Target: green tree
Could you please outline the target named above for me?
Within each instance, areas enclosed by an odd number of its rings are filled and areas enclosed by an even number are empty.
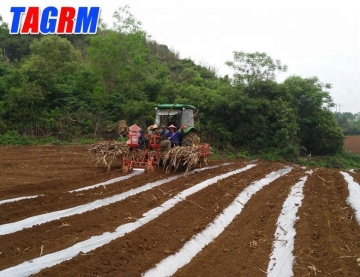
[[[334,114],[334,115],[338,124],[342,129],[345,135],[360,135],[360,113],[354,114],[347,112],[342,113],[338,112]]]
[[[29,82],[33,82],[39,85],[45,93],[49,108],[64,107],[64,100],[73,93],[75,77],[79,72],[82,62],[82,57],[79,51],[74,48],[68,40],[57,36],[45,36],[40,39],[34,40],[30,47],[31,51],[31,55],[24,62],[21,67],[21,71],[27,76]]]
[[[12,87],[8,92],[5,97],[5,101],[6,105],[4,118],[5,118],[7,122],[10,129],[15,130],[22,134],[33,135],[44,135],[43,130],[41,126],[43,117],[45,113],[44,102],[45,98],[40,86],[39,86],[34,83],[23,82],[20,87]]]
[[[11,62],[21,62],[24,57],[30,54],[30,45],[34,39],[39,38],[43,35],[40,34],[32,35],[9,34],[9,29],[7,23],[3,22],[1,15],[0,16],[0,47],[2,54],[3,58]]]
[[[91,131],[86,127],[92,125],[89,121],[84,125],[84,118],[85,112],[92,104],[91,96],[93,88],[90,84],[94,84],[93,76],[86,75],[81,54],[67,39],[56,36],[45,36],[39,39],[35,39],[30,46],[31,53],[21,64],[19,69],[15,71],[19,78],[12,78],[7,80],[8,83],[13,83],[5,88],[5,92],[4,103],[7,108],[7,112],[4,116],[9,124],[9,128],[31,135],[50,135],[60,136],[64,138],[71,138],[75,133],[82,134],[79,130]]]
[[[234,84],[243,84],[247,85],[253,83],[254,81],[258,81],[275,80],[276,74],[282,72],[286,72],[287,66],[281,64],[280,60],[274,60],[269,56],[265,53],[257,52],[252,53],[248,53],[240,51],[233,51],[234,61],[227,61],[225,64],[229,66],[235,71],[234,76]]]
[[[336,123],[333,115],[329,110],[333,105],[332,99],[330,95],[325,89],[330,88],[330,84],[322,84],[316,77],[308,78],[302,78],[298,76],[293,76],[288,78],[284,81],[283,86],[290,100],[291,105],[297,116],[297,120],[299,128],[298,136],[300,140],[300,144],[306,152],[307,154],[318,155],[331,155],[341,151],[343,143],[343,134],[340,128]]]
[[[125,91],[131,87],[146,79],[144,70],[146,66],[149,53],[144,35],[142,33],[124,34],[112,31],[104,31],[90,39],[90,45],[87,50],[89,60],[94,73],[100,77],[100,81],[103,89],[104,97],[106,101],[111,94],[119,90]]]
[[[114,12],[113,17],[116,21],[113,24],[113,29],[117,31],[118,32],[126,34],[135,33],[142,31],[141,28],[141,21],[137,20],[130,11],[130,9],[129,5],[124,5],[126,6],[120,7]]]

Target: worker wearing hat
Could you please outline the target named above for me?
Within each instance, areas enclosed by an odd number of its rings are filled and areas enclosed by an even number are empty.
[[[139,139],[141,135],[141,132],[140,134],[141,129],[138,125],[134,124],[133,125],[129,127],[129,131],[128,135],[129,139],[126,142],[126,144],[132,146],[130,147],[135,147],[139,146]]]
[[[178,146],[180,145],[180,132],[178,132],[176,131],[177,127],[172,124],[167,128],[169,132],[166,134],[166,138],[170,140],[171,144],[171,147]]]
[[[158,125],[154,124],[152,125],[150,125],[147,129],[147,131],[148,135],[152,135],[153,134],[157,131],[158,127]]]

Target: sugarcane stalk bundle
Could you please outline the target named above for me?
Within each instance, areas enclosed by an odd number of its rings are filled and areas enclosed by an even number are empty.
[[[186,167],[185,174],[192,168],[198,164],[199,160],[198,151],[198,147],[196,146],[185,146],[181,147],[177,146],[177,147],[172,148],[164,155],[163,160],[163,165],[165,168],[168,173],[173,167],[175,171],[180,167]]]
[[[96,163],[96,165],[101,164],[107,167],[108,172],[113,162],[122,162],[123,158],[127,158],[127,160],[140,161],[144,159],[148,159],[157,155],[155,151],[146,150],[144,153],[145,150],[139,149],[130,148],[125,142],[107,141],[103,141],[97,143],[90,146],[89,151],[93,156]]]
[[[129,147],[124,142],[108,141],[104,141],[96,143],[90,146],[89,151],[93,156],[97,166],[99,163],[104,165],[108,169],[106,170],[110,170],[111,164],[115,161],[121,161],[124,156],[129,154]]]
[[[210,153],[210,148],[208,145],[186,146],[177,146],[167,151],[162,152],[155,149],[131,147],[125,142],[118,142],[114,140],[112,141],[105,141],[99,142],[90,146],[89,151],[96,163],[96,165],[101,164],[106,167],[109,172],[111,166],[114,162],[127,165],[130,167],[142,166],[147,163],[150,159],[157,165],[162,164],[167,173],[173,168],[175,172],[178,168],[185,169],[185,174],[191,169],[204,162],[206,163],[207,158]]]

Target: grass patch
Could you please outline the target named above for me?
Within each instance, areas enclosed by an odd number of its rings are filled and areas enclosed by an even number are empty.
[[[71,143],[76,144],[91,144],[95,143],[99,141],[98,139],[88,138],[81,138],[77,139],[73,139],[71,142]]]
[[[246,159],[251,159],[252,157],[248,151],[243,149],[237,150],[232,148],[230,149],[226,149],[220,150],[212,148],[211,150],[211,154],[210,159],[239,159],[237,158]]]
[[[18,133],[19,132],[13,131],[9,131],[4,134],[5,135],[0,135],[0,145],[30,145],[51,144],[64,144],[64,142],[52,137],[35,138],[33,137],[23,136]]]
[[[332,156],[316,157],[304,157],[298,158],[298,162],[302,165],[309,166],[329,168],[334,168],[346,170],[352,169],[356,169],[360,168],[360,155],[345,152],[343,153]]]
[[[46,144],[61,145],[78,144],[82,145],[83,144],[91,144],[95,143],[100,140],[98,139],[88,138],[84,137],[80,138],[73,138],[71,141],[69,140],[60,139],[48,136],[49,137],[41,137],[41,138],[22,135],[21,135],[16,131],[9,131],[4,134],[0,136],[0,145],[39,145]]]
[[[268,153],[264,153],[260,155],[260,157],[267,161],[279,162],[284,160],[278,153],[274,152],[266,152]]]

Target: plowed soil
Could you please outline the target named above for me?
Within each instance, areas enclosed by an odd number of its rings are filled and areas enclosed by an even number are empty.
[[[344,142],[344,149],[353,153],[360,154],[360,136],[346,136]]]
[[[180,171],[166,173],[161,167],[150,173],[140,173],[122,181],[74,192],[70,192],[126,175],[114,166],[110,171],[96,166],[88,154],[88,146],[46,146],[0,147],[0,232],[10,224],[24,223],[24,227],[0,233],[0,276],[29,276],[22,273],[8,275],[6,270],[24,263],[35,265],[38,258],[70,248],[77,243],[86,241],[95,236],[114,233],[119,229],[142,221],[137,228],[128,230],[122,235],[90,251],[79,250],[73,257],[54,265],[44,266],[31,276],[140,276],[166,258],[179,252],[188,241],[208,227],[235,199],[244,189],[273,172],[291,166],[291,171],[269,183],[254,194],[244,206],[242,211],[214,240],[201,250],[185,265],[175,271],[173,276],[266,276],[278,218],[282,211],[282,207],[292,188],[304,175],[310,174],[304,185],[304,198],[298,211],[295,226],[293,275],[298,276],[360,276],[360,226],[356,219],[356,212],[346,200],[349,194],[348,185],[339,170],[300,167],[292,164],[273,163],[260,160],[253,161],[239,160],[224,161],[210,160],[207,166],[185,175]],[[130,193],[127,197],[85,212],[27,225],[30,219],[41,215],[45,218],[57,212],[83,205],[84,209],[102,201]],[[250,169],[231,175],[195,191],[202,182],[244,167],[250,164],[256,165]],[[147,211],[163,209],[176,198],[176,204],[145,222]],[[163,183],[140,191],[144,185],[169,178]],[[360,182],[360,172],[349,172],[356,182]],[[16,201],[10,199],[28,196],[35,197]],[[177,194],[192,191],[186,198]]]

